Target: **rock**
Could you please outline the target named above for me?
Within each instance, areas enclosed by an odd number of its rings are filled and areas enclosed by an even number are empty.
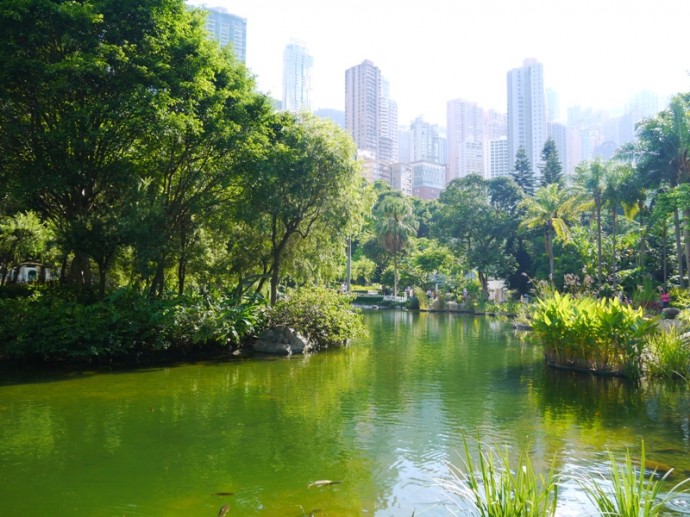
[[[459,307],[457,302],[453,301],[447,301],[446,304],[447,310],[451,312],[457,312],[459,311]]]
[[[313,346],[308,339],[300,334],[294,329],[286,327],[275,327],[265,331],[252,345],[255,352],[267,354],[282,355],[302,354],[312,352]]]
[[[517,322],[513,322],[512,327],[516,330],[523,331],[527,331],[532,330],[532,327],[528,324]]]
[[[662,310],[662,314],[665,319],[675,319],[681,311],[677,308],[668,307],[663,309]]]

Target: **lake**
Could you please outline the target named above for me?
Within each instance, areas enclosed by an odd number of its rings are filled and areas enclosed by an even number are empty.
[[[346,349],[305,357],[261,358],[111,372],[48,373],[2,372],[0,387],[0,511],[3,516],[216,516],[223,505],[230,504],[229,516],[410,516],[446,516],[458,511],[457,502],[438,485],[449,476],[449,464],[462,466],[463,435],[476,450],[477,439],[515,454],[528,447],[536,468],[547,469],[553,461],[558,472],[605,472],[608,449],[622,459],[627,446],[637,456],[643,438],[649,460],[674,467],[679,479],[690,476],[690,391],[677,383],[635,383],[547,369],[540,348],[521,341],[507,322],[491,318],[373,310],[364,314],[370,334]],[[589,504],[572,482],[562,487],[558,516],[593,514]],[[676,500],[676,510],[690,512],[690,501],[682,496]],[[308,486],[319,479],[340,482],[329,486]]]

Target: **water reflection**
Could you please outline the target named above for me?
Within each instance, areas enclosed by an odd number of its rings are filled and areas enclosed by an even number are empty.
[[[7,481],[0,486],[4,515],[32,515],[37,493],[52,515],[215,515],[226,500],[213,494],[233,491],[230,503],[236,515],[297,516],[316,507],[332,515],[448,515],[453,501],[433,481],[448,475],[447,462],[459,464],[463,435],[517,451],[527,445],[534,451],[537,466],[548,467],[553,458],[563,470],[601,464],[606,450],[621,451],[645,438],[649,458],[682,470],[689,469],[688,419],[690,403],[687,389],[676,385],[644,383],[638,387],[615,379],[603,379],[545,369],[539,348],[520,342],[506,322],[489,318],[381,311],[365,314],[371,334],[347,350],[302,358],[259,359],[221,364],[192,365],[138,372],[78,376],[0,386],[0,470]],[[567,504],[558,514],[571,516],[580,503],[576,489],[565,486]],[[339,485],[308,488],[317,479],[339,480]]]

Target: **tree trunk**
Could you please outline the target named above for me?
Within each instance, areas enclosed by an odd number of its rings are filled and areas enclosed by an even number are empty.
[[[602,241],[601,218],[601,207],[599,203],[597,203],[596,210],[597,232],[597,255],[598,259],[597,270],[597,279],[598,287],[600,290],[602,283]]]
[[[617,263],[616,250],[617,214],[615,207],[612,211],[612,284],[615,291],[617,283]]]
[[[545,242],[545,246],[547,254],[549,261],[550,272],[549,277],[550,280],[553,284],[554,278],[554,274],[555,266],[553,250],[552,234],[549,228],[544,232]]]
[[[106,277],[106,269],[100,265],[99,266],[99,299],[101,300],[105,297]]]
[[[684,286],[684,277],[683,258],[683,254],[681,242],[681,229],[679,213],[678,209],[674,209],[674,226],[675,232],[676,250],[677,260],[679,279],[679,285],[682,289]]]
[[[186,258],[182,254],[178,261],[178,295],[182,296],[184,292],[185,283],[186,277]]]
[[[668,287],[668,265],[667,242],[668,238],[667,233],[667,229],[664,225],[662,235],[662,253],[663,275],[663,284],[665,289],[669,288]]]
[[[684,207],[683,212],[683,239],[685,246],[685,271],[690,271],[690,209]],[[689,283],[690,282],[690,278],[688,278]]]
[[[277,303],[277,291],[280,279],[279,271],[280,263],[280,251],[275,249],[273,256],[273,266],[271,275],[270,288],[270,305],[273,306]]]
[[[394,261],[394,290],[393,295],[397,297],[398,287],[398,273],[397,256],[397,252],[393,255]]]
[[[90,285],[92,282],[92,276],[89,258],[86,253],[80,251],[76,251],[70,267],[69,276],[69,281],[72,285],[79,286]]]
[[[156,270],[150,289],[149,293],[151,297],[158,297],[162,295],[164,291],[165,279],[165,274],[164,269],[165,259],[162,257],[157,265]]]

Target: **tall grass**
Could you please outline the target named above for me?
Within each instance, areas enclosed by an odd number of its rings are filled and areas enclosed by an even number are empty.
[[[672,327],[666,331],[658,334],[651,337],[648,344],[649,357],[646,366],[648,374],[656,377],[673,378],[680,378],[688,381],[690,378],[690,339],[687,334],[684,334],[675,327]]]
[[[520,454],[517,468],[513,470],[508,451],[499,452],[495,449],[484,450],[480,441],[478,445],[478,461],[474,461],[465,438],[463,436],[464,458],[464,469],[451,466],[452,480],[440,483],[448,492],[457,496],[470,506],[472,512],[481,517],[523,517],[554,516],[558,497],[558,486],[552,470],[546,476],[536,473],[529,457],[524,451]]]
[[[663,477],[658,477],[655,471],[648,475],[645,466],[645,455],[644,442],[642,445],[639,466],[634,465],[629,450],[626,453],[624,465],[618,465],[612,453],[609,452],[610,468],[610,484],[604,476],[595,477],[590,473],[584,473],[576,476],[576,480],[590,500],[598,510],[602,516],[637,517],[652,517],[660,515],[668,503],[689,479],[684,480],[676,485],[667,493],[661,494],[662,485],[671,472],[666,472]]]
[[[461,468],[450,465],[451,479],[439,483],[447,492],[460,498],[456,504],[460,515],[477,515],[481,517],[554,517],[558,502],[559,482],[566,477],[555,472],[553,465],[546,475],[536,473],[528,456],[524,451],[519,455],[517,467],[512,467],[508,450],[501,451],[484,446],[478,441],[477,460],[474,460],[466,440],[463,435],[464,456]],[[625,461],[622,465],[618,464],[613,454],[609,452],[609,468],[606,472],[597,474],[588,469],[567,477],[577,483],[602,517],[652,517],[660,515],[669,503],[682,492],[683,485],[690,482],[690,477],[673,486],[668,492],[661,492],[671,471],[660,477],[655,470],[650,473],[646,468],[644,441],[642,442],[639,462],[633,462],[630,451],[626,452]]]

